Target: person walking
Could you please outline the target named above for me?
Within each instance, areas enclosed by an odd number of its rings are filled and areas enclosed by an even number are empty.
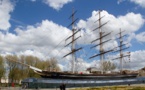
[[[61,89],[59,90],[63,90],[62,85],[62,83],[59,88]]]
[[[62,90],[65,90],[66,89],[66,85],[64,83],[62,86]]]

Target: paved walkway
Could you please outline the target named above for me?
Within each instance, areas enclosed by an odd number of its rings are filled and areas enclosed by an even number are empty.
[[[56,89],[52,88],[54,89],[21,89],[21,87],[0,87],[0,90],[61,90],[58,88],[54,88]],[[131,84],[131,86],[138,86],[145,87],[145,84]],[[70,90],[74,88],[69,89],[71,88],[66,88],[66,90]],[[128,86],[126,85],[120,85],[123,86]]]
[[[50,89],[21,89],[21,87],[0,87],[0,90],[57,90],[61,90],[59,88],[55,88],[55,89],[54,88]],[[66,88],[66,90],[71,90],[68,88]]]

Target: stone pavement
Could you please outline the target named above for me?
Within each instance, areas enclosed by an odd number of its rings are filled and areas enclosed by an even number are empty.
[[[57,90],[61,90],[59,88],[55,88],[55,89],[54,88],[50,89],[21,89],[21,87],[0,87],[0,90]],[[68,88],[66,88],[66,90],[71,90]]]

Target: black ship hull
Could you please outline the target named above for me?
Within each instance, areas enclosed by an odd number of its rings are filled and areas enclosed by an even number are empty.
[[[93,75],[84,76],[82,75],[83,76],[79,75],[60,75],[56,74],[58,75],[54,74],[52,74],[48,76],[44,75],[39,75],[43,78],[45,78],[54,79],[52,78],[57,79],[77,79],[75,80],[80,79],[81,80],[82,79],[86,79],[84,80],[91,79],[104,80],[108,80],[112,79],[110,80],[124,79],[129,78],[127,79],[132,78],[136,78],[137,76],[137,74],[133,74],[123,75],[109,75],[105,76],[101,75],[95,75],[97,76]]]
[[[136,78],[138,74],[137,73],[127,74],[73,74],[69,73],[57,72],[49,72],[43,71],[41,72],[37,72],[42,78],[57,79],[76,79],[77,81],[77,79],[81,80],[82,79],[87,79],[85,80],[89,79],[102,80],[113,80],[124,79],[128,78],[126,79]]]

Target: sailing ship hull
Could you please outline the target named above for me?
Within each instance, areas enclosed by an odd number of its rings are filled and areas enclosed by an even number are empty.
[[[104,86],[119,85],[123,85],[138,84],[145,83],[145,77],[134,77],[136,78],[132,78],[126,79],[128,78],[120,79],[120,78],[113,80],[109,79],[107,80],[103,79],[105,80],[92,79],[88,80],[90,79],[74,79],[76,80],[72,79],[56,79],[52,78],[54,79],[50,78],[52,79],[48,78],[37,78],[39,79],[33,78],[28,78],[22,81],[22,86],[28,86],[25,88],[58,88],[61,86],[59,85],[65,84],[66,86],[66,88],[82,87],[91,87]]]
[[[117,76],[66,76],[63,75],[59,76],[42,76],[40,77],[45,78],[54,79],[52,78],[57,79],[76,79],[77,81],[77,79],[81,80],[82,79],[87,79],[85,80],[90,79],[104,80],[115,80],[128,78],[129,79],[134,78],[137,76],[135,75],[127,75],[123,76],[125,75],[121,76],[123,75]]]
[[[138,73],[124,74],[118,74],[120,73],[116,74],[75,74],[71,73],[59,72],[52,72],[44,71],[40,72],[38,71],[35,73],[39,74],[42,78],[47,78],[54,79],[52,78],[57,79],[80,79],[78,80],[85,79],[90,79],[105,80],[116,80],[114,79],[118,80],[117,79],[135,78],[137,77]]]
[[[22,81],[22,85],[25,86],[27,86],[27,88],[58,88],[63,84],[65,84],[67,88],[82,87],[91,87],[113,85],[117,85],[134,84],[143,83],[143,79],[145,82],[145,77],[142,79],[139,78],[141,77],[136,77],[139,75],[134,73],[130,74],[76,74],[60,72],[53,72],[43,71],[41,72],[37,71],[36,73],[40,75],[43,78],[29,78]]]

